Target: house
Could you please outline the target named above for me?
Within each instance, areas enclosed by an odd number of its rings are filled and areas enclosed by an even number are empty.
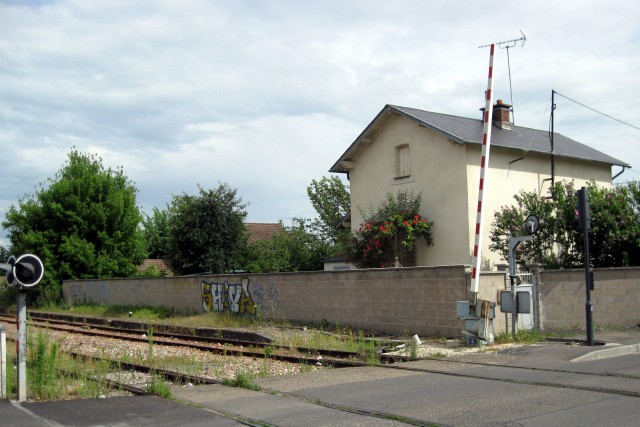
[[[371,206],[376,207],[383,201],[388,193],[396,194],[398,190],[407,190],[422,195],[421,214],[436,223],[433,229],[434,246],[428,247],[418,242],[416,249],[416,265],[438,265],[471,264],[474,243],[483,130],[482,118],[474,119],[391,105],[386,105],[332,166],[330,172],[346,174],[350,182],[351,204],[350,224],[352,230],[357,230],[364,220],[363,215]],[[573,181],[578,188],[590,180],[601,186],[610,186],[612,182],[612,166],[630,168],[628,164],[557,133],[553,134],[554,148],[552,157],[549,131],[516,126],[512,123],[510,106],[499,101],[493,108],[491,149],[484,190],[483,210],[485,223],[482,250],[482,268],[488,269],[501,262],[498,254],[489,251],[489,235],[494,214],[501,206],[514,204],[513,195],[523,190],[536,191],[542,196],[546,195],[551,184],[553,163],[553,179],[557,182],[562,180]]]
[[[250,244],[260,240],[269,240],[276,234],[285,230],[282,223],[244,223],[248,236],[248,243]]]
[[[164,274],[168,277],[174,276],[174,274],[171,265],[171,260],[167,259],[155,259],[150,258],[143,260],[141,265],[136,268],[140,272],[144,272],[152,268],[156,271]]]

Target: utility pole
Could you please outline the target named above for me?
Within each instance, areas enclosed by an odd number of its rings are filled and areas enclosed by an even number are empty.
[[[591,291],[594,285],[593,278],[593,274],[590,268],[589,238],[588,234],[590,229],[590,212],[588,188],[584,187],[577,191],[578,201],[577,207],[579,224],[583,234],[585,278],[586,298],[586,323],[587,345],[594,346],[593,327],[593,309],[591,301]]]

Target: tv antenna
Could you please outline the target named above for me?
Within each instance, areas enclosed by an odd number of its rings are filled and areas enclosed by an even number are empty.
[[[501,48],[502,48],[503,45],[510,45],[507,47],[513,47],[517,45],[517,42],[522,41],[522,45],[523,47],[527,39],[526,38],[525,34],[520,29],[521,36],[520,38],[509,40],[491,43],[479,46],[479,48],[481,48],[488,47],[492,45],[496,45]]]
[[[525,34],[520,29],[521,36],[520,38],[487,44],[478,47],[480,48],[487,47],[492,45],[496,45],[502,49],[506,49],[507,53],[508,67],[509,85],[510,89],[510,100],[513,124],[515,124],[515,114],[513,106],[513,97],[512,84],[510,64],[510,60],[509,49],[515,47],[521,40],[522,44],[521,47],[523,47],[527,40]]]

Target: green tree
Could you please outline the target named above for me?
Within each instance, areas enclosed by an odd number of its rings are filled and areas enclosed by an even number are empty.
[[[269,240],[260,240],[249,245],[244,269],[253,272],[290,272],[323,270],[324,260],[328,258],[332,245],[322,239],[311,231],[303,220],[298,220],[296,224],[276,234]]]
[[[154,207],[153,212],[151,216],[145,214],[143,222],[143,234],[147,251],[147,258],[166,259],[171,257],[170,235],[171,236],[169,225],[169,209],[161,210]]]
[[[8,259],[11,254],[11,253],[8,248],[7,249],[4,245],[0,244],[0,261],[1,263],[5,263]]]
[[[215,189],[205,190],[199,186],[199,195],[194,196],[185,194],[174,196],[169,208],[170,245],[172,266],[177,274],[192,274],[205,272],[216,273],[223,273],[240,268],[242,261],[242,256],[245,252],[247,239],[244,223],[246,206],[238,196],[236,190],[223,183]]]
[[[348,230],[338,230],[336,227],[340,221],[350,210],[350,196],[348,188],[338,177],[334,176],[328,178],[324,177],[318,181],[314,179],[307,189],[307,193],[310,200],[319,217],[313,221],[312,226],[317,234],[322,238],[334,244],[339,244],[341,239],[348,233]]]
[[[81,153],[74,149],[69,154],[66,164],[53,178],[49,178],[33,195],[28,195],[20,200],[17,207],[13,205],[8,209],[3,226],[8,232],[14,254],[33,253],[41,258],[45,267],[45,274],[42,281],[30,294],[31,299],[37,298],[40,303],[56,302],[60,299],[62,280],[69,279],[125,277],[132,274],[145,256],[144,242],[139,227],[141,215],[136,203],[137,189],[120,168],[115,170],[103,167],[102,160],[94,155]]]
[[[571,268],[583,266],[583,235],[578,226],[576,213],[577,199],[575,188],[570,182],[556,183],[550,192],[551,198],[542,197],[534,191],[528,192],[523,191],[514,196],[516,205],[502,207],[495,215],[490,236],[490,249],[499,252],[504,259],[508,259],[508,237],[522,235],[525,217],[530,214],[536,214],[541,221],[540,229],[533,237],[533,241],[521,244],[516,255],[520,258],[525,258],[532,262],[544,263],[548,268]],[[591,229],[589,233],[590,253],[590,266],[595,267],[608,267],[640,265],[640,203],[638,183],[634,182],[613,189],[598,187],[592,182],[587,184],[590,202]]]

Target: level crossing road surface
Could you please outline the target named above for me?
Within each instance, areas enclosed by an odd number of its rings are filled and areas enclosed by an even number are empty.
[[[174,390],[175,401],[146,396],[39,403],[0,402],[0,424],[18,426],[232,426],[236,425],[279,426],[402,426],[410,425],[504,426],[639,426],[640,419],[640,330],[623,335],[613,333],[606,342],[623,344],[594,347],[573,346],[562,343],[546,343],[506,350],[499,353],[488,352],[436,360],[419,360],[395,365],[332,369],[301,374],[254,380],[263,390],[256,391],[219,385],[185,386]]]

